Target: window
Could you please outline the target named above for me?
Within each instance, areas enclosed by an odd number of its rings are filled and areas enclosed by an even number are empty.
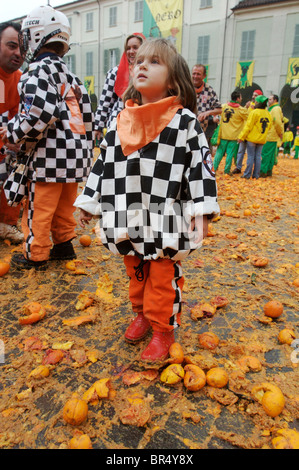
[[[143,0],[139,0],[135,2],[135,17],[134,22],[143,21]]]
[[[70,17],[68,17],[68,19],[70,26],[70,33],[72,36],[72,18]]]
[[[200,7],[201,8],[205,8],[212,7],[212,0],[201,0]]]
[[[117,25],[117,7],[113,7],[109,8],[109,26],[112,27]]]
[[[241,47],[240,60],[252,60],[254,57],[254,50],[255,36],[256,30],[251,30],[253,31],[244,31],[242,34],[242,40]]]
[[[93,75],[93,52],[87,52],[86,55],[86,75],[89,76]]]
[[[197,63],[200,63],[204,65],[208,64],[209,60],[209,50],[210,36],[199,36],[198,39],[197,59]]]
[[[118,64],[120,60],[120,50],[119,48],[116,48],[112,49],[106,49],[104,52],[104,72],[107,73],[107,72]]]
[[[70,71],[71,72],[75,74],[76,73],[75,66],[75,55],[68,55],[64,57],[64,60],[67,66]]]
[[[294,46],[293,47],[293,57],[299,57],[299,24],[297,24],[295,28]]]
[[[86,14],[86,31],[92,31],[93,29],[93,12],[90,12]]]

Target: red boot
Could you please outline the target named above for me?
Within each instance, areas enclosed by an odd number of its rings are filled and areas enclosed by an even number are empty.
[[[171,344],[175,342],[174,331],[163,332],[153,331],[153,336],[150,342],[146,348],[141,355],[141,359],[145,361],[162,361],[167,358],[169,352],[169,348]]]
[[[144,316],[142,313],[139,313],[135,319],[132,322],[127,329],[125,333],[125,340],[131,343],[135,343],[140,341],[146,336],[149,331],[151,327],[150,323],[149,322]]]

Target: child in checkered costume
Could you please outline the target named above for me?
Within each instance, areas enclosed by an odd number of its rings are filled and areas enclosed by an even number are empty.
[[[28,42],[31,49],[30,65],[21,77],[19,85],[20,103],[19,113],[8,123],[7,137],[9,142],[21,145],[21,151],[28,154],[33,148],[33,156],[30,164],[28,194],[22,217],[22,228],[25,238],[23,254],[16,254],[12,257],[11,264],[20,269],[40,268],[46,265],[48,259],[71,259],[76,257],[71,241],[76,235],[75,230],[76,224],[73,204],[77,196],[78,182],[86,181],[92,165],[93,133],[93,114],[88,94],[81,82],[68,69],[62,59],[63,55],[70,49],[68,45],[70,33],[69,23],[65,15],[49,6],[35,8],[24,21],[22,26],[23,38],[22,49],[24,54],[28,53]]]
[[[111,125],[101,145],[101,154],[94,166],[82,194],[77,199],[75,205],[81,209],[79,219],[82,228],[95,215],[100,216],[100,231],[103,244],[114,253],[123,255],[127,273],[130,279],[129,295],[136,317],[125,332],[125,339],[134,344],[144,338],[149,331],[153,330],[152,339],[140,357],[145,361],[165,360],[170,346],[175,341],[174,331],[180,324],[183,279],[181,261],[200,245],[207,232],[208,218],[219,212],[216,184],[212,161],[206,139],[196,118],[196,97],[187,64],[170,43],[162,38],[145,42],[138,50],[133,73],[133,82],[124,95],[125,108]]]

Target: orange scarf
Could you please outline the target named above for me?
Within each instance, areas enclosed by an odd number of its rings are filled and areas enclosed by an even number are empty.
[[[140,106],[131,100],[127,101],[124,109],[117,115],[117,129],[120,140],[123,153],[126,156],[143,147],[153,141],[171,121],[178,109],[182,109],[184,107],[176,101],[177,97],[171,96],[154,103],[145,104]]]
[[[202,83],[202,84],[199,88],[195,88],[195,90],[196,94],[200,94],[204,87],[204,83]]]

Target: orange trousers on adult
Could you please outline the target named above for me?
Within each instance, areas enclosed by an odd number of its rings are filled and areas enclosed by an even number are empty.
[[[76,225],[76,221],[74,217],[74,212],[76,209],[73,205],[77,196],[78,183],[55,183],[31,182],[29,185],[29,195],[26,200],[22,218],[22,229],[25,239],[23,247],[24,256],[33,261],[49,260],[50,250],[53,244],[63,243],[76,237],[75,229]]]
[[[184,281],[180,262],[175,262],[169,259],[148,260],[143,266],[143,280],[137,280],[135,273],[140,261],[139,257],[133,256],[124,256],[124,262],[126,267],[126,271],[130,279],[129,288],[129,297],[132,304],[132,308],[135,313],[142,313],[151,324],[154,331],[164,332],[173,330],[180,325],[181,307],[181,298]]]

